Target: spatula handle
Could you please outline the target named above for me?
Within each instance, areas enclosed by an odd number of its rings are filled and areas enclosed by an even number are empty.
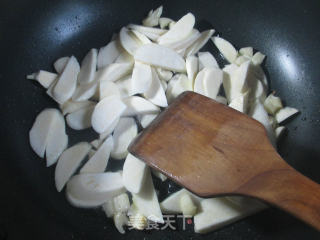
[[[241,188],[240,192],[256,197],[280,208],[288,212],[319,230],[320,232],[320,185],[314,182],[287,165],[285,168],[275,170],[267,172],[255,177],[254,181],[250,181]]]

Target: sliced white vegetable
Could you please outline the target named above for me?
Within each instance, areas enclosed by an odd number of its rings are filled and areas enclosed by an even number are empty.
[[[119,122],[120,118],[121,117],[119,117],[115,119],[111,124],[104,132],[99,135],[99,139],[101,140],[105,139],[112,133]]]
[[[167,94],[168,102],[170,103],[179,95],[183,92],[186,91],[191,91],[193,90],[192,81],[184,74],[178,74],[169,82],[168,87],[166,93]]]
[[[166,69],[179,72],[184,72],[185,70],[185,62],[183,58],[181,56],[171,49],[166,47],[155,44],[146,44],[139,47],[135,53],[134,58],[139,61],[152,65]]]
[[[114,146],[111,152],[111,157],[115,159],[123,159],[127,156],[128,152],[127,148],[135,136],[137,135],[138,131],[137,126],[134,119],[132,118],[120,118],[119,122],[115,128],[114,131],[113,136],[114,142]]]
[[[162,223],[164,223],[162,214],[160,208],[157,195],[154,187],[153,182],[149,168],[146,174],[146,178],[142,187],[142,188],[138,194],[133,193],[132,199],[134,203],[138,210],[138,212],[145,216],[146,218],[155,222]]]
[[[49,87],[46,92],[47,94],[48,95],[55,101],[59,104],[61,105],[65,103],[65,101],[61,101],[61,100],[56,98],[53,93],[54,88],[56,85],[58,81],[58,78],[54,80],[54,81]]]
[[[168,105],[165,93],[163,88],[160,82],[160,80],[155,70],[153,68],[152,70],[152,81],[150,86],[148,90],[144,93],[144,97],[154,104],[161,107],[167,107]]]
[[[47,144],[48,140],[49,132],[56,118],[56,115],[60,113],[55,109],[45,109],[37,116],[29,133],[29,138],[30,144],[33,150],[39,157],[43,158]]]
[[[57,163],[55,170],[55,184],[58,192],[60,192],[69,179],[75,172],[90,150],[91,149],[91,145],[86,142],[81,142],[65,150],[61,155]]]
[[[160,80],[161,85],[164,91],[165,92],[166,92],[168,85],[168,83],[166,81],[162,80]]]
[[[58,75],[57,74],[42,70],[39,71],[39,72],[28,75],[27,74],[27,79],[34,80],[38,81],[44,88],[49,88],[50,85],[54,82]]]
[[[122,78],[115,82],[120,92],[120,96],[123,98],[125,98],[131,96],[131,92],[132,80],[131,75],[129,75]]]
[[[249,92],[247,92],[235,98],[230,102],[229,107],[233,108],[234,109],[243,113],[247,113],[248,107],[248,100]]]
[[[237,51],[231,43],[224,39],[219,37],[213,37],[211,38],[213,42],[220,52],[224,57],[225,59],[231,63],[233,63],[236,59],[238,55],[238,53]]]
[[[208,41],[214,33],[216,31],[212,29],[202,32],[201,34],[193,44],[189,47],[187,49],[185,53],[185,56],[188,56],[196,54]]]
[[[128,224],[128,218],[126,214],[125,213],[117,212],[113,217],[114,222],[115,226],[120,233],[123,234],[125,233],[125,231],[123,227],[124,226]]]
[[[249,81],[248,82],[249,84],[248,89],[253,89],[251,90],[249,96],[250,94],[251,101],[257,99],[258,99],[263,103],[265,101],[266,97],[266,89],[262,82],[258,79],[255,79],[251,77],[249,77]],[[251,83],[251,87],[250,85]]]
[[[104,211],[108,218],[113,217],[116,212],[114,208],[114,204],[112,203],[114,203],[113,199],[111,200],[109,200],[102,205],[102,207]]]
[[[257,100],[251,107],[251,109],[249,115],[253,118],[260,122],[266,129],[268,137],[273,146],[277,146],[275,144],[275,136],[274,131],[269,121],[268,114],[265,110],[263,106],[259,100]]]
[[[253,199],[245,198],[245,201],[239,202],[230,201],[229,198],[213,198],[209,199],[205,199],[201,201],[201,205],[202,211],[194,216],[194,228],[195,232],[200,233],[206,233],[217,229],[232,223],[243,218],[252,214],[265,208],[263,204]]]
[[[119,212],[124,213],[128,212],[128,211],[130,207],[130,203],[129,198],[127,193],[123,193],[113,198],[114,208],[116,212]]]
[[[132,63],[115,63],[108,65],[108,66],[101,69],[96,73],[96,81],[101,83],[103,81],[109,81],[114,82],[128,75],[131,71],[133,66]]]
[[[223,80],[223,71],[218,68],[212,67],[214,68],[204,68],[206,69],[204,78],[203,79],[203,83],[204,95],[213,99],[215,99],[218,93]]]
[[[238,56],[234,62],[236,64],[239,66],[243,63],[247,61],[248,61],[252,60],[250,58],[246,56],[241,55],[239,56]]]
[[[281,100],[279,97],[274,96],[274,94],[270,94],[265,100],[264,102],[264,106],[266,110],[269,114],[273,115],[279,110],[284,107],[283,106]]]
[[[51,124],[47,140],[46,153],[46,159],[47,167],[51,166],[52,165],[56,162],[63,151],[67,148],[68,142],[68,136],[65,131],[65,121],[63,116],[60,112],[56,110],[54,116],[54,120]]]
[[[205,94],[204,89],[204,87],[203,82],[206,74],[207,68],[204,69],[199,72],[198,73],[195,79],[193,88],[194,92],[196,92],[203,95]]]
[[[126,191],[123,185],[122,177],[120,172],[105,172],[107,173],[89,174],[84,174],[76,175],[71,178],[67,184],[66,195],[70,203],[78,207],[84,207],[84,208],[101,206],[102,204],[116,196]]]
[[[167,180],[167,176],[166,176],[159,171],[155,170],[156,169],[151,169],[153,175],[159,178],[162,182],[166,180]]]
[[[211,67],[219,68],[218,64],[216,60],[212,54],[208,52],[200,52],[198,53],[199,61],[199,71],[200,71],[205,67],[210,68],[208,67],[213,68]]]
[[[53,95],[59,102],[63,103],[72,97],[73,93],[75,92],[77,80],[77,77],[80,70],[80,67],[78,62],[74,56],[71,56],[65,68],[62,73],[59,77],[53,89]]]
[[[112,136],[109,136],[102,144],[93,156],[87,161],[85,165],[81,168],[80,173],[100,173],[104,172],[107,166],[111,150],[112,150],[113,146],[114,145]]]
[[[114,63],[129,63],[133,64],[134,63],[134,59],[132,55],[131,55],[121,47],[122,50],[121,53],[116,59]]]
[[[98,86],[98,82],[95,80],[88,83],[83,83],[85,84],[78,85],[72,97],[72,100],[75,101],[84,101],[90,99],[96,93]]]
[[[61,73],[62,73],[69,60],[69,57],[62,57],[58,59],[53,63],[55,64],[53,64],[56,71],[56,72],[60,74]]]
[[[142,63],[138,61],[135,61],[135,62],[132,74],[131,89],[131,95],[142,93],[146,92],[149,88],[151,84],[152,80],[152,75],[151,68],[149,65]]]
[[[169,31],[158,38],[157,41],[160,45],[168,44],[177,42],[182,40],[188,36],[191,32],[195,23],[195,18],[193,14],[189,13],[184,16],[178,21],[175,24]]]
[[[142,42],[136,37],[135,37],[133,33],[125,27],[124,27],[120,30],[119,37],[121,45],[129,54],[134,55],[134,54],[138,48],[142,45]]]
[[[117,118],[119,118],[124,111],[125,111],[126,105],[118,98],[114,96],[110,96],[103,99],[96,105],[92,115],[92,120],[91,118],[93,128],[96,132],[101,133],[105,132],[114,122]]]
[[[278,124],[275,118],[275,117],[269,115],[268,118],[269,116],[269,122],[274,130],[275,129],[278,127]]]
[[[66,120],[67,123],[70,128],[77,130],[81,130],[92,127],[91,126],[91,120],[92,114],[94,110],[95,106],[93,105],[92,105],[80,109],[71,113],[67,115]]]
[[[109,81],[101,81],[100,84],[99,89],[100,93],[99,94],[100,100],[107,97],[114,96],[120,98],[121,96],[120,90],[119,89],[116,83]]]
[[[64,104],[60,106],[60,108],[64,116],[65,115],[74,112],[82,108],[88,107],[90,106],[94,106],[96,103],[92,101],[87,100],[85,101],[78,101],[80,102],[68,101],[64,103]]]
[[[280,126],[275,129],[275,133],[277,140],[279,140],[285,132],[286,131],[286,127],[284,126]]]
[[[152,43],[150,39],[145,36],[144,34],[139,32],[140,31],[135,30],[131,30],[131,32],[137,39],[141,41],[142,44],[145,44]]]
[[[156,28],[143,26],[139,25],[131,24],[130,23],[127,27],[130,29],[136,30],[145,35],[150,39],[154,41],[155,41],[163,34],[167,32],[167,30],[163,29]]]
[[[97,57],[98,53],[97,49],[92,48],[84,58],[81,64],[81,68],[79,73],[78,76],[78,82],[80,85],[83,84],[87,84],[93,81],[94,79],[95,74],[97,66]]]
[[[158,116],[158,113],[154,113],[156,114],[148,114],[140,115],[138,118],[142,127],[145,128]]]
[[[107,45],[101,48],[100,49],[97,58],[97,68],[99,69],[104,67],[112,63],[118,58],[121,53],[121,50],[118,44],[120,44],[116,40],[109,42]]]
[[[160,17],[162,18],[159,18],[159,24],[161,29],[163,29],[169,26],[170,23],[174,21],[173,20],[169,18],[164,17]]]
[[[132,193],[139,193],[144,183],[146,176],[147,172],[147,168],[148,168],[144,162],[139,159],[135,157],[129,153],[127,156],[123,166],[123,175],[122,173],[123,178],[123,182],[126,189]]]
[[[163,8],[161,5],[160,7],[155,10],[151,10],[148,14],[147,18],[146,18],[142,21],[143,25],[149,27],[153,27],[159,25],[159,18],[160,18],[162,14]]]
[[[265,55],[260,52],[257,52],[253,55],[252,60],[253,64],[258,65],[262,64],[263,60],[265,59]]]
[[[191,55],[186,58],[186,65],[187,75],[189,79],[192,83],[192,87],[193,87],[194,81],[199,69],[198,66],[199,66],[198,62],[198,58],[195,56]]]
[[[192,198],[191,198],[190,194],[186,193],[184,193],[180,198],[179,204],[180,202],[180,208],[184,216],[191,217],[195,215],[197,211],[197,207],[193,202]]]
[[[98,149],[102,143],[103,141],[103,139],[96,139],[90,142],[90,144],[96,149]]]
[[[286,120],[287,119],[291,117],[299,112],[300,111],[296,109],[291,107],[285,107],[281,109],[275,114],[275,117],[277,121],[279,124]]]
[[[89,149],[91,150],[88,152],[88,158],[91,158],[96,152],[97,151],[93,149]]]
[[[221,96],[217,96],[215,99],[216,101],[222,104],[227,105],[227,99],[225,97]]]
[[[243,47],[245,48],[241,48],[239,51],[239,54],[245,56],[249,57],[250,59],[253,55],[253,48],[251,47]]]
[[[191,33],[186,37],[180,41],[174,43],[166,44],[164,45],[171,48],[178,52],[182,52],[186,52],[187,47],[188,48],[198,40],[201,36],[200,32],[198,30],[194,29],[192,29]],[[182,55],[183,56],[184,56],[184,54]],[[179,54],[181,55],[180,53]]]
[[[173,74],[172,72],[161,68],[156,68],[157,73],[159,78],[160,78],[160,80],[166,81],[166,82],[170,80],[172,78]]]
[[[160,112],[160,108],[154,105],[154,104],[147,100],[141,97],[137,96],[130,96],[132,97],[125,98],[122,100],[125,105],[127,106],[125,111],[122,114],[122,116],[127,117],[139,115],[144,114],[152,114]]]
[[[194,204],[195,203],[197,206],[202,199],[202,198],[199,197],[193,194],[185,189],[182,189],[172,194],[161,202],[160,206],[163,213],[170,214],[182,213],[181,205],[180,204],[180,200],[183,195],[188,194],[191,198]]]

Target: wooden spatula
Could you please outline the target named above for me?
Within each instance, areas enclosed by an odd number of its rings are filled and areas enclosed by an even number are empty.
[[[287,164],[279,155],[268,140],[265,128],[257,121],[239,112],[201,95],[191,92],[186,92],[181,95],[164,111],[157,117],[153,123],[138,136],[128,149],[131,153],[152,167],[160,171],[179,184],[200,196],[205,197],[224,195],[243,195],[257,198],[286,211],[320,230],[320,185],[316,183],[299,173]]]

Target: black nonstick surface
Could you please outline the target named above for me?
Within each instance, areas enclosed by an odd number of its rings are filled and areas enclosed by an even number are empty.
[[[37,114],[44,108],[58,106],[46,94],[40,86],[25,79],[25,75],[40,69],[52,70],[52,62],[59,57],[73,54],[80,60],[90,48],[103,46],[110,40],[112,33],[129,23],[139,23],[150,9],[164,5],[164,16],[178,19],[190,10],[195,15],[198,23],[197,27],[202,30],[212,27],[220,34],[238,47],[252,46],[260,50],[268,56],[265,66],[270,80],[270,86],[288,105],[296,107],[301,110],[301,114],[288,123],[289,134],[280,144],[280,153],[289,164],[320,184],[320,150],[319,146],[320,122],[320,68],[319,64],[320,54],[320,4],[319,0],[269,1],[246,0],[236,1],[218,0],[214,1],[190,0],[170,1],[80,0],[74,1],[20,0],[1,0],[0,5],[0,74],[1,110],[0,133],[1,138],[0,181],[0,239],[163,239],[319,239],[319,233],[313,229],[283,212],[271,208],[230,226],[206,235],[195,234],[191,225],[187,225],[187,230],[183,231],[181,223],[177,225],[178,230],[129,231],[124,235],[120,235],[101,210],[87,210],[75,208],[69,205],[63,193],[57,193],[54,184],[54,167],[46,168],[45,162],[36,156],[29,146],[28,133]],[[92,140],[94,136],[91,130],[76,132],[67,129],[70,136],[70,145],[85,139]],[[164,191],[176,188],[167,182],[160,187],[161,199]],[[214,51],[214,45],[210,42],[205,48]]]

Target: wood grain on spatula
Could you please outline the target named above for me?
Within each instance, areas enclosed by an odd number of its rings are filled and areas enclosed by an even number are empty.
[[[198,195],[204,197],[223,195],[241,195],[255,197],[280,208],[303,220],[309,224],[320,230],[320,185],[303,176],[287,164],[279,155],[269,141],[264,126],[248,116],[201,95],[191,92],[184,92],[172,104],[155,119],[150,126],[141,133],[129,147],[129,151],[152,167],[160,171],[176,182]]]

